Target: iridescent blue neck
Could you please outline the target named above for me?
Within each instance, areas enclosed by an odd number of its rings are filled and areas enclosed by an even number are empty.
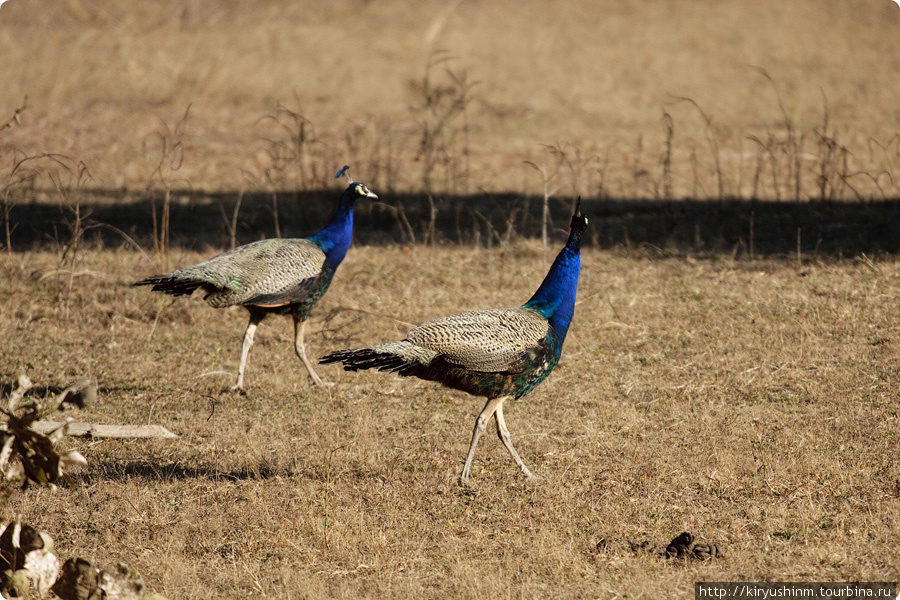
[[[560,338],[560,343],[564,340],[573,315],[580,269],[580,234],[572,231],[565,247],[561,250],[539,288],[532,297],[524,306],[537,310],[547,319]]]
[[[354,198],[349,189],[341,197],[337,210],[329,224],[324,228],[309,238],[321,248],[326,255],[326,261],[331,267],[336,268],[344,258],[351,244],[353,229],[353,214]]]

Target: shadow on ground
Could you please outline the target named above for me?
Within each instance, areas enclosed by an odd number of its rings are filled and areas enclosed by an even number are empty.
[[[132,479],[159,482],[167,482],[187,480],[265,481],[279,477],[294,478],[325,482],[333,478],[334,474],[329,465],[312,462],[306,465],[280,466],[275,465],[266,460],[250,460],[243,467],[222,469],[205,461],[192,459],[183,461],[174,461],[159,457],[121,460],[112,458],[98,458],[90,462],[88,466],[71,475],[72,480],[78,485],[91,485],[99,481],[124,481]],[[362,470],[351,466],[344,469],[343,475],[360,478],[383,478],[383,474],[366,469]]]
[[[131,461],[111,460],[109,461],[97,461],[92,467],[82,470],[72,476],[73,480],[81,484],[88,485],[100,481],[137,479],[152,481],[169,481],[195,479],[220,479],[236,481],[265,480],[284,474],[275,472],[270,466],[264,465],[254,469],[249,467],[233,470],[219,470],[209,466],[197,466],[168,461],[129,460]]]
[[[766,256],[796,254],[799,248],[803,254],[835,257],[900,252],[900,204],[895,200],[855,202],[781,202],[738,200],[706,201],[663,201],[587,198],[582,205],[591,223],[586,245],[603,248],[635,248],[647,246],[670,252],[692,254],[719,253]],[[491,246],[521,237],[535,238],[541,235],[541,198],[512,195],[447,196],[430,201],[424,194],[398,195],[383,193],[381,202],[361,202],[356,209],[355,243],[378,245],[430,241],[449,244]],[[233,224],[238,245],[267,237],[306,237],[326,223],[336,204],[339,191],[244,193],[239,199],[235,193],[210,193],[184,190],[174,192],[170,212],[169,245],[200,250],[228,248]],[[162,211],[162,198],[116,190],[99,190],[82,195],[81,214],[86,217],[87,241],[117,247],[131,239],[146,249],[151,249]],[[70,207],[44,200],[21,200],[10,211],[11,244],[14,251],[62,247],[69,241],[75,213]],[[557,239],[566,235],[572,200],[551,200],[551,213]]]

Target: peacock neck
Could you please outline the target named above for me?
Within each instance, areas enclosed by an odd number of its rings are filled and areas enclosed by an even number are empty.
[[[573,316],[580,268],[580,234],[572,231],[565,247],[561,250],[539,288],[528,302],[524,306],[537,310],[547,319],[559,337],[560,343],[564,340]]]
[[[322,249],[326,256],[326,263],[335,268],[343,260],[351,244],[353,229],[353,207],[354,203],[352,199],[347,198],[347,192],[341,198],[336,212],[327,226],[309,238]]]

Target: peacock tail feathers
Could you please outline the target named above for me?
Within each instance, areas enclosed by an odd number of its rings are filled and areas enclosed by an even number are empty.
[[[160,291],[174,296],[189,295],[199,288],[209,284],[205,281],[193,279],[185,279],[174,277],[173,274],[150,277],[136,283],[133,285],[152,285],[152,291]]]
[[[374,369],[406,375],[411,373],[416,368],[428,365],[437,353],[405,340],[373,346],[368,348],[335,352],[321,359],[320,363],[325,364],[335,362],[343,362],[345,370],[352,371],[363,369]]]

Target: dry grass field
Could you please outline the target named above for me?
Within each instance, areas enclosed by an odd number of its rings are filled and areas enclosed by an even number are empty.
[[[89,166],[93,187],[144,189],[160,159],[160,131],[172,130],[190,104],[183,135],[184,165],[173,177],[182,186],[211,190],[322,186],[338,165],[350,163],[372,188],[387,191],[424,191],[542,193],[541,177],[525,160],[553,171],[558,161],[544,146],[562,148],[568,160],[551,186],[565,193],[635,197],[749,197],[779,199],[893,197],[900,193],[900,40],[900,11],[892,0],[792,0],[685,2],[675,0],[576,2],[563,6],[549,0],[397,3],[348,0],[327,3],[274,0],[253,3],[204,1],[111,3],[94,0],[10,0],[0,10],[0,116],[12,112],[27,94],[29,108],[2,142],[26,154],[60,153]],[[672,135],[667,145],[666,113],[671,117]],[[836,189],[821,189],[823,174]]]
[[[0,393],[25,372],[47,394],[83,376],[99,382],[98,402],[72,416],[81,422],[163,425],[181,436],[177,441],[65,440],[89,460],[69,486],[56,490],[30,488],[0,507],[3,521],[17,516],[52,535],[62,558],[80,556],[107,566],[124,561],[169,600],[343,598],[691,598],[695,581],[900,581],[899,269],[894,203],[900,195],[900,11],[892,0],[525,1],[317,2],[11,0],[0,6],[0,199]],[[344,163],[382,199],[358,208],[357,241],[310,321],[307,338],[310,355],[397,338],[418,322],[463,310],[518,305],[533,293],[562,242],[558,229],[547,251],[537,242],[540,198],[548,191],[556,226],[576,193],[594,210],[574,320],[557,370],[531,394],[506,409],[516,447],[542,482],[528,484],[494,435],[481,440],[469,488],[456,481],[482,401],[426,382],[320,366],[335,388],[314,388],[293,353],[290,320],[270,318],[261,325],[247,371],[248,394],[230,393],[246,317],[240,309],[214,311],[198,297],[173,299],[130,287],[135,280],[207,257],[236,241],[310,234],[337,198],[334,173]],[[630,543],[664,544],[682,531],[725,546],[725,557],[707,561],[671,560],[631,550]]]
[[[229,393],[245,318],[241,311],[214,312],[197,297],[173,301],[127,285],[155,268],[137,252],[108,250],[84,253],[73,283],[57,272],[58,255],[38,252],[3,257],[0,320],[2,379],[6,384],[22,371],[49,388],[83,375],[98,379],[101,397],[78,420],[160,424],[182,435],[178,442],[71,441],[90,461],[67,490],[29,489],[4,510],[53,533],[62,557],[80,555],[106,565],[121,560],[138,569],[151,588],[175,598],[527,597],[688,598],[696,580],[898,580],[900,505],[897,306],[900,270],[894,260],[827,262],[696,260],[586,250],[579,300],[562,361],[549,380],[507,411],[511,430],[523,458],[545,481],[529,485],[494,436],[485,437],[473,468],[474,488],[463,488],[455,481],[481,401],[434,385],[384,374],[321,368],[338,386],[328,390],[313,388],[292,352],[289,319],[272,319],[261,326],[248,374],[249,394]],[[547,268],[538,245],[528,242],[494,250],[355,247],[311,320],[310,350],[314,354],[397,337],[412,323],[464,309],[518,304],[529,296]],[[706,562],[671,561],[629,551],[628,541],[664,543],[683,530],[725,545],[726,557]],[[178,265],[200,259],[198,253],[177,252]],[[613,540],[610,550],[595,549],[603,538]]]

